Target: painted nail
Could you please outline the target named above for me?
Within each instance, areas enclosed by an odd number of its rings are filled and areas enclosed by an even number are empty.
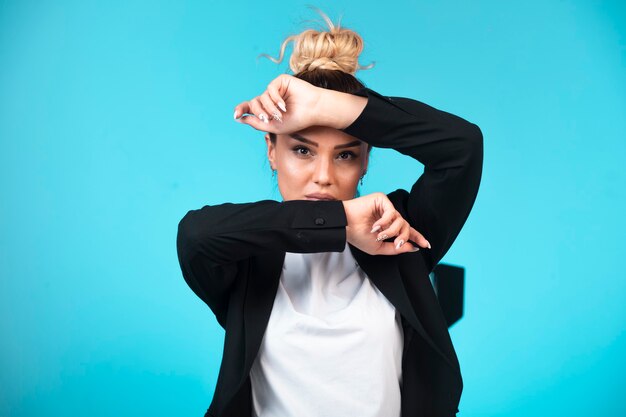
[[[418,247],[416,247],[412,249],[411,252],[416,252],[420,250],[420,248]]]
[[[260,114],[259,117],[260,120],[267,124],[269,123],[269,120],[268,120],[266,115],[264,114]]]
[[[236,121],[237,117],[237,112],[236,109],[233,115],[233,117]]]
[[[404,244],[404,240],[400,240],[396,246],[396,249],[400,249],[400,247]]]
[[[387,239],[389,237],[385,234],[384,234],[380,237],[379,237],[375,240],[380,241]]]
[[[381,229],[381,226],[379,225],[377,225],[373,227],[371,231],[371,233],[375,233],[377,231]]]
[[[282,123],[282,119],[279,113],[278,112],[274,112],[273,114],[273,118],[277,120]]]
[[[283,112],[286,112],[286,107],[284,103],[280,102],[279,101],[278,106]]]
[[[428,248],[431,249],[431,245],[427,240]]]

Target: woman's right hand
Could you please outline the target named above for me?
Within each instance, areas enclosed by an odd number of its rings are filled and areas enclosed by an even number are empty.
[[[278,134],[287,134],[299,131],[319,123],[317,117],[320,112],[318,108],[321,97],[326,90],[315,86],[290,74],[281,74],[271,81],[263,93],[247,101],[243,101],[235,107],[234,116],[236,121],[250,126],[258,130]]]
[[[395,208],[392,203],[384,193],[377,192],[354,199],[342,201],[345,209],[348,224],[346,228],[347,242],[371,255],[393,255],[416,251],[420,249],[407,241],[411,241],[424,248],[430,248],[429,242],[406,221]],[[394,237],[393,242],[385,242],[385,240]]]

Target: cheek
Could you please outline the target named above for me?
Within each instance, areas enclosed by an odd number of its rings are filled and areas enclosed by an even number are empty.
[[[308,174],[309,166],[305,161],[289,155],[281,155],[281,157],[277,159],[277,167],[282,174],[283,178],[291,182],[297,182],[306,180]]]
[[[348,167],[344,166],[337,170],[338,174],[336,179],[336,183],[339,188],[342,195],[342,199],[348,199],[352,198],[355,192],[359,182],[361,175],[361,171],[360,164],[356,164]]]
[[[302,189],[304,190],[310,178],[309,169],[310,168],[303,160],[283,154],[277,154],[276,163],[276,167],[278,171],[277,179],[280,192],[284,200],[289,200],[301,198]]]
[[[362,170],[360,164],[355,163],[350,165],[346,164],[337,167],[336,171],[338,180],[342,183],[346,185],[354,185],[359,181]]]

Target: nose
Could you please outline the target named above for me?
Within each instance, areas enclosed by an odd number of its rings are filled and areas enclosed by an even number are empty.
[[[334,175],[334,168],[332,162],[327,159],[329,158],[318,158],[315,165],[313,176],[313,181],[320,186],[327,186],[332,184]]]

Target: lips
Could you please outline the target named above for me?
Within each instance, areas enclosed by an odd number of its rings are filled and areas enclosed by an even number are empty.
[[[307,199],[318,200],[325,200],[329,201],[332,200],[336,200],[336,198],[329,194],[321,193],[312,193],[314,194],[309,194],[305,196]]]

